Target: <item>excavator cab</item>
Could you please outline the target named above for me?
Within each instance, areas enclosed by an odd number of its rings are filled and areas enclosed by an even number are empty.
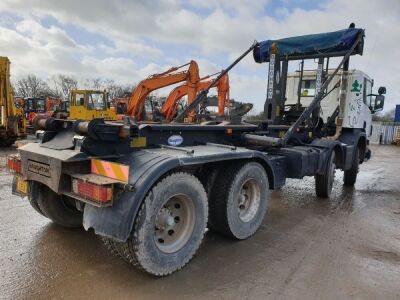
[[[106,120],[116,120],[116,115],[115,111],[109,107],[108,98],[108,94],[106,91],[94,90],[83,90],[73,89],[70,94],[70,106],[69,111],[70,111],[68,119],[91,120],[95,118],[103,118]]]

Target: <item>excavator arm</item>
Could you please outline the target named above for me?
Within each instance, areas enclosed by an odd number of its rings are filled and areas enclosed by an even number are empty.
[[[188,89],[187,93],[193,100],[196,95],[196,84],[200,79],[198,66],[195,61],[190,61],[189,63],[179,67],[172,68],[162,73],[153,75],[146,79],[141,81],[133,91],[130,98],[128,107],[127,114],[133,117],[138,121],[141,121],[141,119],[145,104],[145,99],[152,91],[184,81],[186,81],[186,85]],[[180,68],[189,64],[189,68],[185,71],[173,73]]]
[[[227,73],[221,77],[217,84],[218,96],[218,115],[222,116],[224,114],[225,108],[229,106],[229,96],[230,98],[229,91],[230,87],[229,84],[229,80],[228,73]]]
[[[170,94],[169,94],[160,111],[165,117],[167,121],[171,121],[176,113],[179,102],[182,97],[188,94],[188,86],[185,84],[179,86],[172,90]]]
[[[170,93],[161,109],[161,112],[165,117],[167,121],[172,121],[175,116],[177,112],[178,105],[181,98],[188,95],[188,102],[189,104],[193,101],[194,97],[188,94],[189,89],[187,85],[184,84],[177,87]],[[229,79],[228,74],[225,74],[218,82],[216,86],[218,93],[218,115],[223,116],[225,109],[229,104]],[[196,94],[203,90],[208,88],[212,82],[212,80],[201,80],[196,85]],[[202,78],[205,79],[211,76],[209,76]]]

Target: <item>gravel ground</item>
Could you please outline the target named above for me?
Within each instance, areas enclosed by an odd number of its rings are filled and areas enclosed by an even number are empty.
[[[90,232],[60,228],[34,211],[26,200],[11,195],[12,176],[6,173],[4,167],[5,155],[16,152],[14,148],[0,150],[0,299],[45,299],[54,298],[77,299],[175,299],[179,298],[190,299],[246,299],[285,299],[289,298],[304,299],[400,299],[400,147],[390,146],[374,146],[372,160],[362,165],[355,189],[342,187],[343,173],[337,171],[332,200],[323,200],[315,198],[313,177],[302,180],[290,180],[284,188],[271,194],[268,214],[262,226],[255,236],[246,241],[235,242],[208,232],[196,257],[182,270],[165,278],[157,279],[140,272],[121,260],[109,255],[99,238]]]

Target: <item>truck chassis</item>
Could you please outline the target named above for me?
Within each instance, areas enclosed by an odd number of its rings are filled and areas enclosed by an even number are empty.
[[[148,273],[158,276],[167,275],[185,266],[196,252],[207,228],[234,239],[243,240],[253,235],[261,224],[267,211],[269,191],[283,186],[288,178],[315,177],[315,189],[318,196],[328,198],[331,192],[336,168],[345,171],[344,184],[354,185],[358,171],[358,166],[370,157],[365,130],[342,128],[337,138],[317,137],[313,127],[306,125],[315,108],[324,96],[324,91],[331,78],[326,78],[312,104],[305,110],[294,124],[285,125],[271,120],[256,125],[242,122],[210,121],[198,124],[173,123],[169,124],[155,124],[137,123],[126,116],[123,124],[96,119],[89,121],[60,120],[51,118],[39,120],[36,125],[38,142],[25,145],[19,149],[20,157],[10,157],[9,162],[16,174],[12,192],[28,196],[31,205],[40,213],[62,226],[90,229],[102,237],[110,251]],[[338,68],[342,66],[363,42],[363,31],[360,31],[351,47],[345,51],[330,53],[326,52],[325,56],[344,56]],[[181,120],[206,98],[206,91],[198,96],[189,107],[178,116],[177,121]],[[226,73],[248,53],[259,45],[255,44],[226,69]],[[308,54],[300,59],[316,57]],[[283,136],[279,137],[279,131],[283,131]]]

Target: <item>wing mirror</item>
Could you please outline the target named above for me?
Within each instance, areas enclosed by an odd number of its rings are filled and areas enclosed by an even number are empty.
[[[386,87],[381,86],[380,88],[379,86],[378,93],[379,95],[383,95],[386,94]]]
[[[371,98],[371,102],[369,107],[372,113],[379,112],[377,111],[382,111],[384,106],[385,96],[384,96],[381,94],[377,95],[375,94],[371,94],[367,96],[372,96]],[[378,92],[379,94],[379,91]]]

